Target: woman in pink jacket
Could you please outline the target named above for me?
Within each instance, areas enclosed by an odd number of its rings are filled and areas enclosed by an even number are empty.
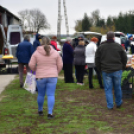
[[[32,71],[36,71],[36,79],[38,91],[38,96],[37,100],[38,104],[38,113],[39,115],[43,115],[43,107],[45,94],[47,95],[48,111],[48,118],[50,119],[54,117],[52,111],[53,113],[53,109],[55,101],[55,92],[56,88],[57,80],[58,75],[61,70],[63,66],[62,60],[58,52],[51,47],[50,44],[50,39],[47,37],[43,37],[42,42],[42,46],[39,46],[32,56],[30,61],[29,63],[29,67],[30,67]]]

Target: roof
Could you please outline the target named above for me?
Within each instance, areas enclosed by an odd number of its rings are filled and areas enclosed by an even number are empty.
[[[121,32],[117,32],[119,31],[113,33],[118,34],[126,35],[124,34],[126,33]]]
[[[18,20],[20,20],[19,17],[18,17],[14,14],[4,7],[3,8],[0,4],[0,10],[6,11],[7,13],[11,15]]]
[[[75,33],[78,34],[91,35],[97,35],[102,36],[102,34],[101,33],[93,32],[88,31],[90,32],[79,32]]]

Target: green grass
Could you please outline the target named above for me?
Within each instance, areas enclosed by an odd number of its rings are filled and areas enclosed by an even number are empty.
[[[108,132],[111,133],[114,131],[114,127],[111,126],[108,119],[103,119],[107,115],[116,120],[115,125],[117,125],[119,118],[116,113],[114,118],[110,116],[110,111],[107,111],[106,107],[102,106],[96,102],[94,103],[90,102],[90,98],[94,99],[97,96],[99,99],[99,94],[95,94],[99,91],[100,93],[99,85],[97,79],[93,78],[95,90],[89,90],[88,85],[88,81],[86,77],[84,81],[85,85],[83,86],[79,86],[76,84],[65,84],[63,79],[59,79],[57,85],[56,95],[56,99],[54,111],[55,118],[52,120],[47,120],[47,101],[44,102],[44,117],[39,117],[37,113],[37,95],[33,95],[23,89],[19,89],[19,81],[17,77],[11,84],[7,86],[5,91],[0,95],[0,97],[5,96],[0,103],[0,134],[75,134],[90,134],[91,131],[94,134],[104,134]],[[130,118],[128,119],[134,118],[131,114],[126,114],[126,118],[123,119]],[[122,108],[122,109],[116,111],[123,112],[126,110]],[[129,127],[122,124],[123,128]],[[63,74],[63,70],[60,75],[61,77]],[[45,96],[45,100],[47,99]],[[92,95],[89,97],[87,96]],[[134,122],[131,123],[134,124]]]

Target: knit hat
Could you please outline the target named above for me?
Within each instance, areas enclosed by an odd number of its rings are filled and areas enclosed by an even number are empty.
[[[129,40],[132,36],[133,38],[133,35],[131,34],[127,34]]]
[[[78,39],[84,39],[84,36],[82,34],[78,36]]]
[[[107,39],[112,39],[116,36],[115,35],[113,31],[109,31],[107,34]]]

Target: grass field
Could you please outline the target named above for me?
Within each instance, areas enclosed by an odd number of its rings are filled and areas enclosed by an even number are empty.
[[[117,110],[115,106],[113,110],[108,110],[106,107],[106,102],[104,92],[102,89],[100,89],[96,78],[94,78],[94,85],[95,89],[88,89],[88,82],[86,76],[84,81],[85,85],[83,86],[79,86],[75,84],[65,84],[63,80],[63,71],[60,76],[61,78],[58,80],[56,92],[56,101],[54,111],[55,118],[51,120],[47,120],[47,101],[45,101],[44,106],[44,116],[39,118],[37,108],[37,95],[32,95],[24,89],[19,88],[19,82],[18,77],[7,86],[5,91],[0,95],[0,134],[134,134],[134,99],[124,100],[123,108]],[[44,99],[47,100],[47,98]]]

